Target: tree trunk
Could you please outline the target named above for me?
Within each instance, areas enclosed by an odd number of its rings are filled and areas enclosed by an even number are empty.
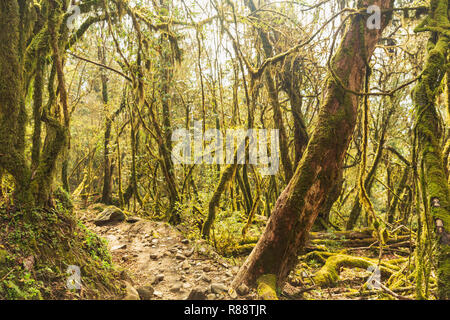
[[[24,99],[24,90],[23,79],[21,60],[24,58],[19,49],[21,47],[20,38],[20,31],[19,27],[20,23],[19,6],[17,1],[3,0],[0,3],[0,28],[4,31],[0,33],[0,73],[1,77],[0,92],[0,166],[13,176],[16,185],[15,194],[15,198],[24,206],[32,203],[32,196],[29,187],[31,173],[26,163],[23,151],[17,147],[16,141],[18,136],[17,133],[26,130],[20,124],[19,117],[21,116],[20,107]]]
[[[305,152],[292,178],[278,199],[264,232],[254,249],[241,268],[232,284],[235,289],[242,283],[253,287],[261,276],[268,274],[274,275],[278,286],[282,287],[289,273],[296,264],[298,251],[304,248],[308,234],[330,191],[337,182],[342,168],[345,155],[355,126],[358,102],[357,96],[344,89],[334,77],[329,77],[327,85],[325,103],[321,106],[318,118],[318,123]],[[344,36],[340,47],[331,63],[335,73],[340,79],[340,83],[351,90],[360,92],[362,86],[367,57],[371,56],[385,26],[387,19],[383,17],[383,27],[379,30],[368,30],[365,26],[366,21],[362,15],[356,15],[350,18],[350,25]],[[362,5],[376,4],[385,10],[392,2],[387,0],[377,0],[375,1],[362,1]]]
[[[448,0],[432,0],[428,19],[416,28],[416,31],[432,31],[433,33],[428,44],[428,56],[420,79],[413,91],[413,98],[417,122],[416,127],[418,139],[418,149],[421,160],[421,181],[424,197],[426,219],[434,220],[436,229],[436,241],[438,252],[437,276],[438,280],[438,295],[440,299],[450,299],[450,204],[449,189],[441,152],[442,148],[440,144],[442,133],[439,114],[435,105],[438,89],[441,85],[448,61],[447,56],[450,45],[449,34],[442,31],[449,25],[448,9],[450,9]],[[432,229],[427,231],[431,233]]]
[[[112,120],[108,113],[108,99],[109,101],[108,92],[108,80],[105,72],[102,68],[101,72],[102,92],[102,99],[104,107],[105,124],[104,141],[104,166],[103,185],[101,202],[105,204],[112,204],[112,184],[111,163],[109,145],[111,134]],[[102,64],[106,65],[105,49],[104,46],[98,46],[98,56],[99,60]]]
[[[387,216],[388,223],[393,223],[394,221],[396,209],[400,199],[398,197],[402,194],[404,189],[405,189],[409,174],[409,166],[406,166],[404,170],[400,181],[396,189],[396,195],[394,195],[388,209]]]
[[[202,228],[202,236],[205,238],[209,238],[210,230],[215,218],[215,209],[219,204],[220,198],[225,189],[226,185],[232,178],[234,173],[236,172],[237,164],[231,164],[226,167],[222,173],[220,179],[219,183],[209,203],[208,208],[208,216]]]

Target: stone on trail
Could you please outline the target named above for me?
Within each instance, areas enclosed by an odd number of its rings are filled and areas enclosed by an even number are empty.
[[[153,296],[154,291],[155,291],[153,287],[149,286],[145,286],[137,288],[137,292],[138,292],[141,299],[144,300],[151,300],[151,299]]]
[[[193,247],[191,250],[185,250],[184,253],[185,256],[188,257],[192,256],[195,250]]]
[[[187,257],[182,254],[178,253],[179,254],[176,254],[175,258],[178,260],[185,260],[186,258]]]
[[[140,296],[138,292],[131,284],[127,282],[126,285],[126,292],[125,296],[123,300],[140,300]]]
[[[189,283],[183,283],[183,288],[185,289],[189,289],[191,286],[191,284]]]
[[[186,260],[184,260],[182,264],[181,265],[181,266],[183,270],[187,270],[191,268],[189,267],[191,267],[189,262]]]
[[[171,288],[170,291],[175,293],[180,291],[182,287],[182,284],[180,282],[176,282]]]
[[[116,207],[112,206],[107,208],[103,211],[95,218],[94,223],[94,224],[98,226],[102,226],[111,223],[125,221],[126,217],[123,211]]]
[[[158,260],[160,256],[158,253],[151,253],[150,256],[151,259],[154,260]]]
[[[228,288],[224,285],[220,283],[212,283],[211,286],[211,291],[214,293],[218,294],[229,291],[228,290]]]
[[[202,275],[199,280],[201,280],[208,283],[211,283],[211,279],[207,276],[206,275]]]
[[[236,289],[236,291],[239,295],[243,296],[249,293],[249,288],[244,284],[239,285]]]
[[[111,252],[112,251],[123,249],[126,249],[127,247],[127,245],[125,244],[121,244],[123,245],[118,245],[111,248]]]
[[[159,298],[161,298],[163,295],[164,294],[160,291],[154,291],[153,295],[154,293],[154,297],[155,296]]]
[[[186,299],[187,300],[206,300],[207,298],[206,293],[204,289],[200,287],[195,287],[197,288],[193,288]]]
[[[237,294],[235,290],[231,288],[228,290],[228,292],[229,296],[233,299],[236,299],[237,298]]]

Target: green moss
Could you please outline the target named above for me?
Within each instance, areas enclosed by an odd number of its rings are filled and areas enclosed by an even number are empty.
[[[278,300],[277,294],[277,290],[276,286],[277,280],[276,276],[272,274],[265,274],[257,279],[257,290],[258,296],[264,300]]]
[[[53,194],[58,203],[62,206],[62,209],[72,212],[74,206],[72,202],[71,198],[68,192],[62,188],[61,187],[57,187],[59,188],[53,192],[55,193]]]
[[[428,55],[421,77],[413,91],[413,97],[416,115],[416,130],[418,138],[419,156],[421,156],[421,175],[422,195],[425,205],[425,215],[423,219],[423,234],[417,247],[416,262],[418,268],[417,277],[417,298],[427,297],[428,291],[428,282],[431,266],[427,264],[425,258],[426,250],[431,247],[429,235],[434,231],[427,228],[434,219],[442,219],[446,232],[450,231],[450,198],[447,177],[443,161],[440,142],[443,134],[440,122],[440,117],[435,105],[437,97],[440,92],[444,76],[447,71],[446,57],[450,46],[450,40],[448,31],[443,30],[449,27],[448,8],[448,0],[432,0],[430,4],[430,15],[416,28],[415,32],[431,31],[435,33],[428,42]],[[438,252],[438,264],[437,269],[439,297],[445,299],[450,297],[449,281],[450,275],[448,246],[439,244],[440,237],[436,237]]]
[[[377,266],[377,261],[371,259],[351,256],[342,254],[337,254],[329,257],[326,261],[325,265],[315,274],[314,279],[315,284],[321,286],[332,286],[336,284],[339,280],[339,271],[341,267],[356,268],[361,268],[366,269],[372,266]],[[388,275],[392,274],[394,270],[398,270],[398,267],[387,263],[384,263],[379,267],[382,275]]]
[[[121,291],[119,277],[119,271],[113,265],[105,241],[87,229],[83,224],[75,221],[70,213],[61,209],[57,210],[37,210],[32,213],[33,221],[29,223],[23,221],[23,213],[17,212],[8,215],[2,212],[0,215],[9,219],[0,219],[0,230],[8,228],[9,232],[0,232],[0,246],[4,245],[6,249],[0,251],[0,260],[9,251],[8,274],[0,283],[0,299],[48,299],[111,298],[118,297]],[[69,291],[66,287],[67,276],[66,271],[69,265],[75,265],[81,267],[82,290],[82,297],[79,290]],[[22,261],[34,256],[35,261],[30,270],[26,270]]]
[[[0,267],[1,267],[6,264],[8,253],[6,250],[0,249]]]

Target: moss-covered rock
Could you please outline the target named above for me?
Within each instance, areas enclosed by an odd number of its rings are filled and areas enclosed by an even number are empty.
[[[114,206],[110,206],[103,211],[95,218],[94,223],[99,226],[101,226],[109,223],[120,222],[125,221],[126,217],[125,213],[120,209]]]
[[[259,297],[264,300],[278,300],[276,285],[277,281],[276,276],[272,274],[265,274],[257,279],[257,292]]]

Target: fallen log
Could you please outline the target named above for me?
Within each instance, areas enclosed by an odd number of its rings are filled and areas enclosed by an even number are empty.
[[[366,269],[371,266],[378,267],[383,276],[390,276],[401,268],[392,263],[398,263],[404,259],[397,259],[394,261],[389,262],[381,261],[380,265],[378,266],[378,260],[374,259],[359,257],[343,254],[334,254],[328,257],[324,265],[313,277],[315,284],[320,286],[329,287],[335,285],[339,279],[339,272],[342,267],[353,268],[361,268]]]

